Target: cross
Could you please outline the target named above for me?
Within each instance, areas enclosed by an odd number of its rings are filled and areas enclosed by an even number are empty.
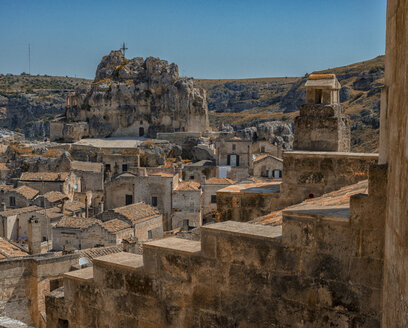
[[[129,49],[127,48],[125,42],[123,42],[122,48],[119,50],[122,50],[124,57],[125,55],[125,51]]]

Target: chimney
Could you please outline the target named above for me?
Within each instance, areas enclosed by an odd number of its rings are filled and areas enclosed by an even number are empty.
[[[62,203],[61,209],[61,213],[64,214],[66,202],[65,198]]]
[[[37,254],[41,253],[41,224],[39,219],[32,216],[28,221],[28,239],[29,253],[32,254]]]
[[[0,210],[1,208],[1,211],[6,211],[6,205],[3,201],[1,204]]]
[[[99,213],[103,213],[104,211],[104,202],[102,201],[100,202],[99,203]]]

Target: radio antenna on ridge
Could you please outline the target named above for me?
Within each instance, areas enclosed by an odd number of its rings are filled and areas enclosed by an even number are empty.
[[[123,55],[125,56],[126,49],[127,51],[128,49],[126,46],[125,42],[124,41],[122,47],[120,50],[122,50]]]

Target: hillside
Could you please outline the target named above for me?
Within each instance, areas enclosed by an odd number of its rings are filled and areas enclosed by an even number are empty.
[[[295,78],[277,78],[247,79],[237,80],[196,80],[198,84],[207,90],[207,97],[210,114],[210,125],[221,129],[222,124],[229,124],[239,129],[270,120],[281,120],[285,122],[291,122],[298,114],[298,108],[305,100],[305,93],[304,84],[307,77]],[[334,73],[342,84],[341,95],[341,100],[352,120],[352,151],[374,152],[378,146],[378,137],[380,98],[384,68],[384,56],[380,56],[371,60],[313,73]]]
[[[240,129],[271,120],[281,120],[287,123],[291,123],[298,114],[298,108],[304,101],[305,93],[304,84],[306,80],[306,77],[293,77],[223,80],[196,79],[193,83],[206,89],[209,110],[210,124],[213,128],[220,129],[223,124],[231,125],[236,129]],[[49,121],[57,115],[64,113],[66,94],[76,88],[90,84],[90,80],[67,77],[16,75],[0,75],[0,127],[8,128],[12,130],[23,131],[27,137],[40,137],[49,133]],[[352,120],[352,151],[374,152],[378,146],[380,97],[384,67],[384,56],[379,56],[374,59],[342,67],[319,71],[319,73],[335,73],[342,85],[341,94],[341,100]]]

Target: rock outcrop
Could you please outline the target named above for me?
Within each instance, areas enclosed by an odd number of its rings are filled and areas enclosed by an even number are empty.
[[[78,129],[82,131],[73,137],[68,135],[68,139],[78,139],[82,137],[139,136],[156,137],[156,132],[203,132],[208,130],[208,118],[206,94],[202,88],[195,88],[193,78],[180,78],[177,65],[157,58],[149,57],[145,59],[138,57],[130,60],[125,58],[121,51],[112,51],[109,55],[104,57],[98,66],[95,79],[91,86],[85,88],[77,89],[74,94],[68,97],[65,117],[55,124],[66,123],[70,124],[87,122],[87,129]],[[51,139],[57,139],[62,136],[51,128]]]

